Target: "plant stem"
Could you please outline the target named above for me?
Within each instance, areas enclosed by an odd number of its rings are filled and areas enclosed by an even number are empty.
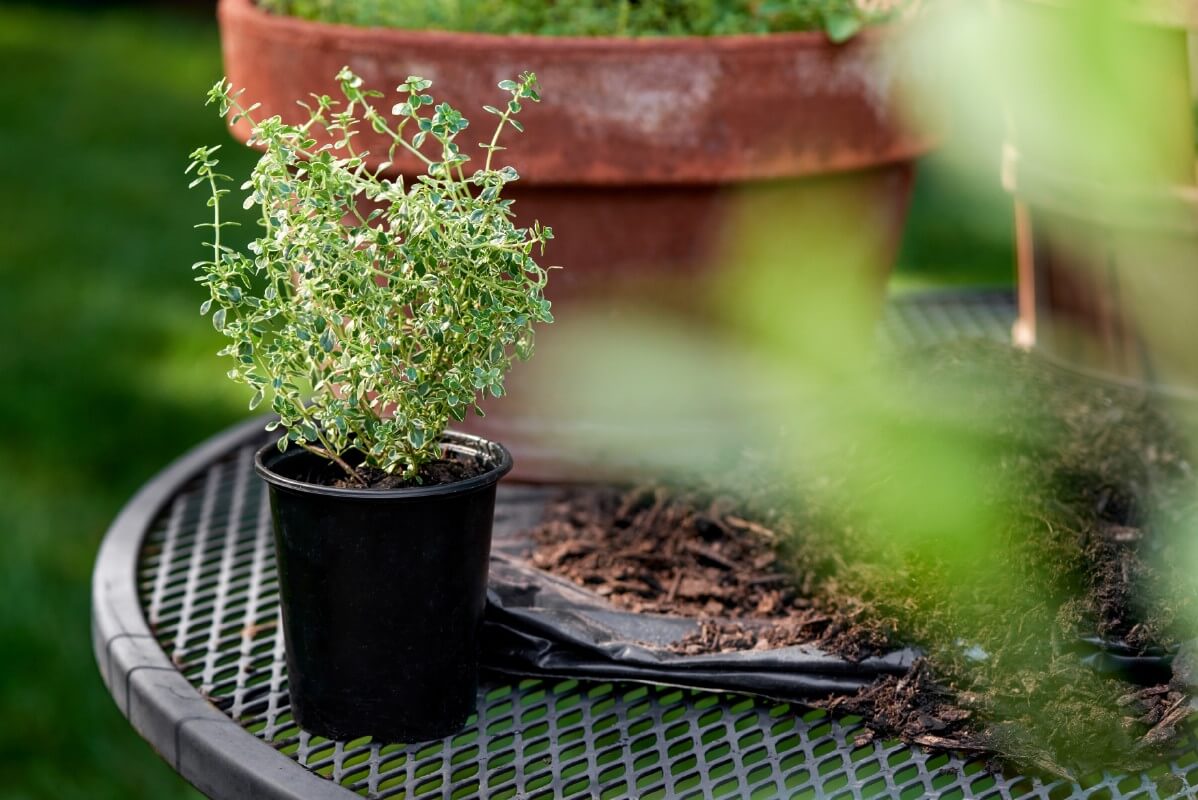
[[[499,139],[505,124],[507,124],[510,114],[510,109],[505,109],[497,126],[487,150],[487,157],[484,168],[484,172],[490,172],[493,154],[497,148]]]
[[[342,468],[351,480],[357,483],[363,488],[367,488],[369,484],[361,474],[343,459],[329,450],[304,443],[300,443],[300,446],[312,453],[327,460],[332,461]]]
[[[213,213],[214,217],[213,226],[214,230],[213,235],[213,264],[214,268],[219,268],[221,251],[221,232],[220,203],[219,201],[221,193],[216,183],[216,176],[213,168],[208,168],[208,182],[214,199],[213,206]]]
[[[298,443],[309,451],[335,463],[343,469],[351,479],[356,482],[364,488],[368,487],[368,482],[360,473],[337,454],[334,449],[324,437],[318,424],[306,413],[307,409],[300,407],[300,418],[313,429],[321,443],[322,447],[315,447],[303,442]]]
[[[422,161],[427,165],[431,165],[435,162],[401,136],[401,133],[391,129],[383,118],[375,112],[374,117],[378,119],[385,132],[392,137],[393,141],[406,149]]]

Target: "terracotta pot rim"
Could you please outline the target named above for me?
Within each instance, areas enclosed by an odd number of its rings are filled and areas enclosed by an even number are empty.
[[[332,23],[270,13],[262,9],[252,0],[218,0],[218,14],[229,17],[240,15],[253,17],[274,32],[290,36],[319,33],[344,39],[359,39],[379,41],[391,46],[416,39],[426,43],[441,41],[459,47],[493,50],[497,46],[529,48],[543,52],[576,52],[581,55],[595,52],[626,51],[686,52],[696,50],[737,51],[747,49],[759,50],[764,44],[792,49],[796,47],[816,49],[845,47],[859,41],[869,42],[888,38],[905,27],[905,23],[881,23],[867,26],[850,40],[840,43],[832,42],[823,31],[800,31],[757,34],[675,35],[624,37],[609,35],[594,36],[526,34],[501,34],[414,28],[366,27],[343,23]]]

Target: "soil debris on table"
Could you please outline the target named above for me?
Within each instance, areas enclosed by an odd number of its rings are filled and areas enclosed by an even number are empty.
[[[699,617],[701,631],[676,643],[675,652],[694,654],[773,648],[797,644],[812,644],[852,659],[876,653],[888,645],[885,633],[838,613],[814,608],[811,583],[796,582],[780,563],[779,543],[791,534],[785,527],[779,532],[762,523],[746,519],[730,497],[656,486],[623,491],[609,487],[578,489],[549,508],[544,522],[532,532],[537,545],[531,557],[534,565],[570,579],[604,597],[621,609]]]
[[[1167,654],[1198,634],[1189,625],[1197,613],[1184,531],[1194,531],[1198,492],[1183,440],[1150,395],[1090,382],[1000,345],[969,343],[937,347],[900,364],[912,386],[949,386],[942,396],[919,395],[923,404],[880,410],[866,445],[850,442],[816,465],[819,480],[800,486],[758,476],[739,485],[765,486],[751,496],[728,490],[654,487],[578,490],[548,509],[546,520],[535,532],[534,563],[608,597],[618,608],[698,617],[701,630],[674,647],[688,655],[811,644],[852,659],[908,644],[927,653],[905,676],[885,678],[852,696],[831,698],[823,706],[864,717],[868,736],[894,737],[928,747],[991,752],[998,758],[1052,777],[1079,778],[1098,770],[1148,767],[1177,744],[1189,718],[1192,679],[1178,662],[1138,673],[1100,674],[1082,661],[1080,642],[1099,641],[1131,654]],[[953,531],[923,531],[918,504],[909,520],[875,516],[870,490],[908,487],[916,498],[929,478],[910,465],[910,453],[938,447],[957,452],[979,493],[969,498],[989,527],[966,539]]]
[[[821,705],[831,711],[858,715],[869,721],[869,726],[855,744],[861,747],[880,733],[889,737],[897,736],[908,742],[935,748],[965,751],[988,751],[990,746],[969,725],[974,712],[960,706],[960,700],[934,680],[926,659],[919,659],[905,675],[886,677],[852,695],[834,697]]]

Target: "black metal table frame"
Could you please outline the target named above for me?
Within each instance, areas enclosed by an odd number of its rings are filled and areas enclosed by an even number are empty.
[[[209,440],[159,473],[132,498],[112,525],[99,550],[93,576],[92,641],[101,676],[121,711],[133,726],[182,777],[208,796],[251,796],[271,800],[345,800],[345,789],[305,769],[298,769],[291,759],[253,736],[204,698],[169,659],[145,620],[137,590],[137,571],[142,539],[152,520],[181,484],[263,426],[260,419],[252,419]]]
[[[180,775],[208,796],[342,800],[354,792],[320,774],[264,740],[215,705],[169,656],[147,620],[144,597],[139,594],[139,571],[147,534],[168,503],[192,480],[260,433],[263,420],[254,418],[209,440],[170,465],[137,493],[113,523],[99,550],[93,577],[92,639],[100,672],[117,705],[133,726]],[[809,723],[815,732],[804,731],[801,716],[792,734],[781,733],[794,749],[785,752],[778,741],[767,741],[774,770],[791,770],[790,776],[780,774],[766,784],[790,793],[791,776],[807,771],[811,782],[794,784],[801,796],[823,796],[828,791],[843,797],[892,796],[915,797],[944,792],[960,797],[1163,796],[1151,776],[1102,775],[1082,786],[982,773],[978,762],[945,755],[901,760],[901,746],[874,744],[868,752],[853,741],[855,726],[816,718]],[[645,725],[665,727],[678,718],[670,704],[687,705],[688,719],[712,716],[718,693],[696,692],[681,700],[677,691],[656,687],[668,694],[631,728],[624,717],[622,731],[645,730]],[[756,725],[771,724],[778,710],[761,703],[755,712],[732,697],[720,700],[726,718],[716,726],[734,743]],[[1185,759],[1160,768],[1198,786],[1198,742]],[[566,764],[547,785],[537,778],[536,796],[577,785],[576,770]],[[637,756],[635,740],[602,744],[608,753],[623,748],[622,759],[632,765]],[[686,789],[687,796],[718,792],[724,784],[709,782],[705,771],[700,786]],[[875,777],[865,780],[849,760],[857,760],[886,774],[884,783]],[[617,702],[622,715],[632,705],[648,707],[638,689]],[[819,779],[834,747],[844,751],[833,767],[834,781]],[[673,797],[677,783],[656,780],[654,794]],[[588,770],[601,778],[606,761],[591,753]],[[617,796],[603,790],[602,782],[580,790],[584,796]],[[668,759],[669,736],[659,732],[653,745]],[[692,730],[698,755],[705,753],[706,730]],[[740,760],[735,769],[759,771],[766,765]],[[533,795],[506,785],[503,793],[509,797]],[[631,772],[623,785],[639,789],[640,779]],[[449,785],[432,793],[458,797]],[[493,703],[490,697],[480,699],[480,714]],[[1169,796],[1192,796],[1184,786],[1181,793],[1166,791]],[[418,786],[403,794],[425,796]],[[473,796],[488,796],[482,783]],[[556,689],[546,689],[551,704]],[[194,570],[184,580],[197,581]],[[580,688],[590,694],[603,688]],[[377,778],[378,750],[373,770]]]

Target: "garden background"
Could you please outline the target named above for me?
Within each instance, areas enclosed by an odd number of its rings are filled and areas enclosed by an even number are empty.
[[[190,265],[204,256],[193,224],[204,219],[203,195],[186,190],[186,155],[199,144],[225,142],[224,165],[234,175],[248,171],[251,155],[227,137],[213,109],[203,107],[204,92],[221,75],[219,45],[211,4],[196,0],[187,3],[133,4],[64,3],[0,4],[0,331],[0,418],[5,426],[0,474],[0,798],[196,798],[122,718],[99,680],[89,638],[90,571],[104,529],[131,494],[176,455],[247,414],[243,391],[224,379],[217,335],[197,311],[203,294],[192,281]],[[893,291],[950,283],[1009,284],[1013,273],[1009,203],[997,188],[997,147],[991,191],[979,194],[947,181],[943,154],[923,164]]]

